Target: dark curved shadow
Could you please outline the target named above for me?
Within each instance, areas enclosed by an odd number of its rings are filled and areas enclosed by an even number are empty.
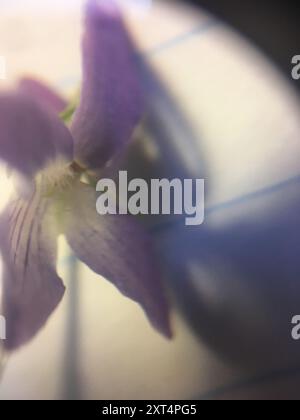
[[[178,224],[164,230],[156,231],[155,235],[160,251],[167,263],[168,270],[172,273],[169,277],[178,299],[179,304],[188,321],[200,338],[226,359],[245,367],[264,368],[281,367],[296,361],[300,361],[299,342],[292,340],[292,317],[300,312],[300,193],[300,182],[283,185],[281,190],[270,189],[270,193],[251,197],[247,200],[208,212],[205,225],[195,228],[189,228]]]

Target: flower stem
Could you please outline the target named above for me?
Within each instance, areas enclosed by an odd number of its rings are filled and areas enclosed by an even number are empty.
[[[5,351],[3,347],[4,346],[0,346],[0,381],[1,383],[1,379],[2,380],[6,365],[7,365],[8,358],[8,354]]]
[[[68,275],[69,279],[68,286],[68,303],[67,314],[65,347],[64,368],[64,387],[63,398],[67,400],[80,400],[81,398],[80,376],[79,367],[79,285],[78,266],[78,262],[74,256],[71,256],[68,265],[69,274]]]

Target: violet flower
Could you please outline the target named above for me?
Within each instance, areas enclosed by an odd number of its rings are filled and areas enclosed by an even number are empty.
[[[0,158],[23,178],[22,194],[15,194],[1,216],[1,250],[3,258],[3,311],[7,324],[7,339],[3,344],[8,350],[14,349],[29,341],[46,322],[63,297],[65,287],[56,272],[57,238],[63,233],[77,257],[94,271],[111,281],[122,293],[140,304],[154,327],[167,336],[171,336],[168,310],[163,289],[147,235],[132,217],[120,215],[99,216],[96,212],[96,194],[94,188],[81,182],[81,176],[86,171],[99,171],[127,145],[143,110],[143,103],[133,58],[133,49],[117,9],[112,2],[91,0],[87,4],[85,14],[85,32],[83,42],[83,79],[80,103],[75,113],[69,130],[56,114],[66,105],[48,89],[33,81],[23,81],[15,91],[0,95]]]

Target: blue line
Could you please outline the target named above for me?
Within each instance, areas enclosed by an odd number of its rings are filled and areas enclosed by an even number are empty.
[[[298,175],[287,179],[283,181],[261,189],[235,198],[226,202],[222,203],[206,208],[205,212],[207,215],[212,214],[219,211],[225,210],[234,206],[243,204],[251,200],[257,199],[280,191],[285,188],[294,185],[300,184],[300,175]],[[150,229],[150,232],[155,233],[170,228],[178,226],[180,224],[184,223],[185,215],[183,215],[175,220],[171,220],[165,223],[162,223]]]
[[[153,56],[159,54],[176,46],[194,37],[206,33],[210,29],[214,27],[218,24],[218,20],[212,19],[214,20],[209,20],[197,26],[191,30],[183,34],[177,36],[159,45],[154,47],[146,52],[145,55]]]
[[[227,202],[223,203],[207,208],[206,213],[211,214],[217,211],[229,208],[233,206],[242,204],[250,200],[255,199],[278,192],[285,188],[290,186],[300,184],[300,175],[290,178],[278,183],[244,195],[235,198]]]

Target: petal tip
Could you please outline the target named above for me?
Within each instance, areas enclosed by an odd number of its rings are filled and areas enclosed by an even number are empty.
[[[170,324],[168,324],[161,328],[160,329],[161,334],[168,340],[172,340],[174,337],[174,333],[172,329]]]
[[[152,306],[151,309],[144,306],[145,313],[152,327],[166,339],[171,340],[174,338],[174,334],[171,321],[171,317],[170,308],[167,300],[163,300],[165,301],[159,305],[159,307],[155,310]]]
[[[86,19],[96,21],[111,20],[120,19],[120,12],[118,7],[115,1],[111,0],[88,0],[86,4],[86,9],[85,7],[86,15]]]

